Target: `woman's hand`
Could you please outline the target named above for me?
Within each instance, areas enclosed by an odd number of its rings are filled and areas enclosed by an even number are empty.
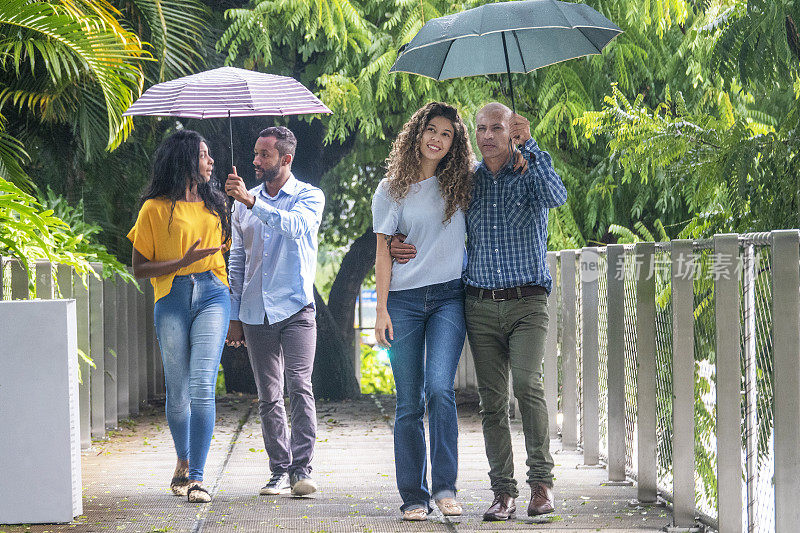
[[[180,261],[181,268],[188,266],[195,262],[211,255],[221,250],[221,246],[209,248],[197,248],[202,240],[198,239],[190,247]]]
[[[201,241],[199,239],[193,243],[183,257],[179,259],[172,259],[164,261],[150,261],[142,254],[134,248],[132,252],[132,264],[135,278],[144,279],[158,277],[174,273],[183,268],[199,260],[209,256],[219,251],[222,247],[204,248],[198,248]]]
[[[385,348],[390,348],[391,345],[389,341],[393,340],[393,329],[391,320],[387,310],[379,310],[377,313],[375,331],[376,343]]]

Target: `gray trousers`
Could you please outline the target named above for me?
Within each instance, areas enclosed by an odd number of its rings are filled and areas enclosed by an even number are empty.
[[[314,362],[316,343],[316,325],[313,308],[309,305],[287,319],[274,324],[252,325],[242,324],[259,397],[259,410],[263,438],[272,473],[295,472],[310,473],[316,437],[316,411],[311,379]],[[290,437],[284,402],[284,373],[288,392],[292,425]]]

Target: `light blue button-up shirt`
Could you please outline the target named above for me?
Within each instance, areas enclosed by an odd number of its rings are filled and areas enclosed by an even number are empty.
[[[231,319],[254,325],[263,324],[265,316],[270,325],[288,318],[307,305],[314,302],[313,288],[317,257],[317,234],[321,221],[324,204],[324,194],[320,189],[298,180],[292,174],[275,197],[269,197],[263,183],[249,191],[256,199],[252,210],[237,201],[232,216],[232,245],[229,258],[229,277],[231,292]]]

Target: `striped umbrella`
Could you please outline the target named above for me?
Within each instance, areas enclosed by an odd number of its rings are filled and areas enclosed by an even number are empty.
[[[280,116],[319,113],[328,114],[332,111],[305,87],[293,78],[230,67],[223,67],[153,85],[125,112],[122,116],[170,116],[192,118],[229,118],[231,161],[233,157],[232,117],[251,116]]]

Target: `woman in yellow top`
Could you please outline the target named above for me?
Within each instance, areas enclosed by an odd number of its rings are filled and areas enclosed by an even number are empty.
[[[207,502],[212,499],[202,484],[204,468],[214,427],[215,415],[215,385],[223,346],[229,324],[230,302],[226,269],[222,251],[230,236],[230,217],[224,195],[209,184],[213,165],[206,141],[196,132],[183,129],[163,141],[155,153],[151,180],[142,198],[143,203],[135,225],[127,236],[133,243],[132,263],[135,277],[151,279],[155,294],[154,321],[163,363],[166,385],[166,415],[177,454],[177,465],[171,484],[173,494],[188,496],[189,502]]]

